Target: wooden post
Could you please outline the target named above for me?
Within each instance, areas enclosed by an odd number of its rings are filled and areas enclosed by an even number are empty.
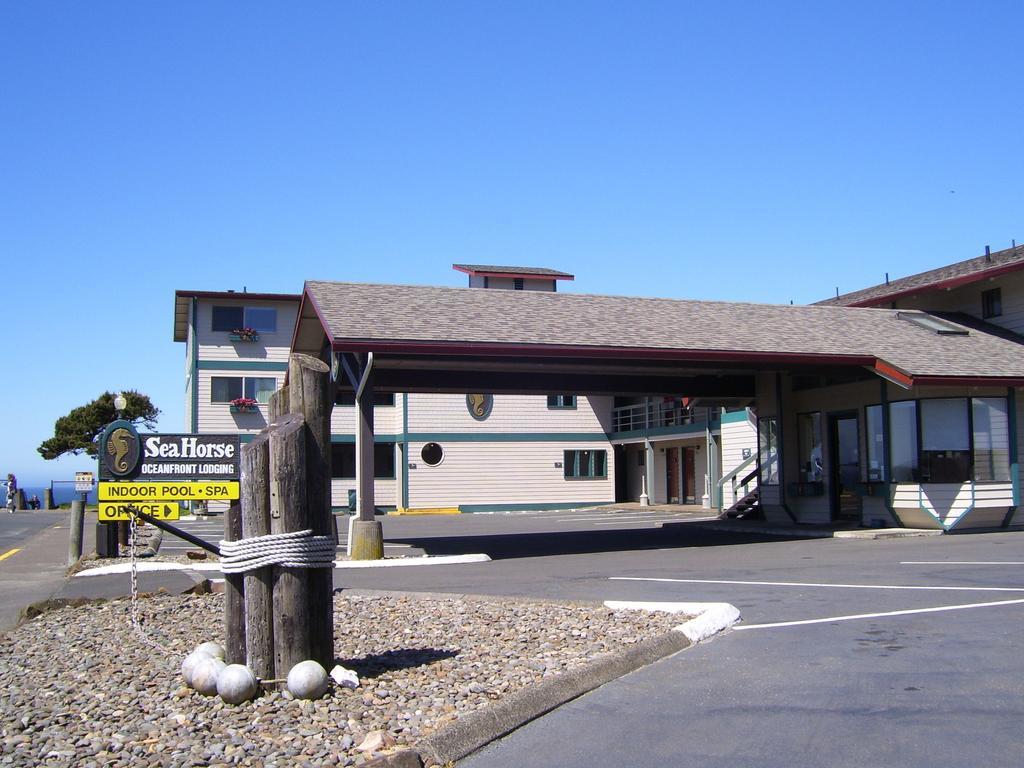
[[[383,540],[381,523],[375,520],[374,467],[374,430],[373,411],[374,403],[373,376],[372,371],[366,377],[362,392],[356,397],[356,453],[357,517],[350,526],[350,555],[353,560],[383,559]]]
[[[84,516],[85,502],[79,499],[71,501],[70,528],[68,563],[69,566],[73,565],[82,557],[84,525]]]
[[[270,395],[268,406],[269,421],[273,422],[279,417],[289,412],[289,398],[287,386],[283,386]]]
[[[224,608],[225,614],[225,661],[229,664],[246,664],[246,631],[244,581],[244,574],[237,574],[225,574]],[[224,532],[226,541],[239,541],[242,537],[242,517],[240,504],[232,502],[225,516]]]
[[[305,475],[308,522],[304,526],[312,529],[314,535],[333,536],[331,502],[331,416],[334,387],[330,380],[330,368],[325,362],[308,355],[292,353],[289,360],[289,372],[288,403],[291,413],[303,415],[306,426]],[[333,568],[318,568],[309,570],[310,632],[311,657],[327,669],[332,669],[334,656],[333,625]]]
[[[246,664],[259,679],[270,679],[274,677],[273,604],[273,567],[265,567],[248,571],[244,575]],[[240,464],[242,527],[242,535],[245,539],[271,534],[270,490],[270,435],[265,429],[242,448]]]
[[[52,488],[44,488],[43,503],[43,509],[54,509],[55,507],[53,500],[53,493]]]
[[[269,429],[270,454],[270,491],[271,531],[276,534],[302,530],[307,526],[305,461],[306,445],[305,419],[299,414],[287,414],[276,420]],[[310,658],[310,605],[308,585],[308,569],[274,566],[273,598],[275,661],[275,677],[284,678],[296,663]]]

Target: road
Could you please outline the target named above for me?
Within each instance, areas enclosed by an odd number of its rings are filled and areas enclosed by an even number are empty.
[[[0,632],[15,626],[20,611],[24,606],[47,598],[62,585],[68,545],[67,512],[22,512],[0,513]]]

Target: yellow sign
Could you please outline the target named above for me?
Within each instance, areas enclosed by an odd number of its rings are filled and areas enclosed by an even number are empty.
[[[178,520],[180,516],[180,506],[176,503],[145,503],[141,502],[133,503],[108,503],[99,503],[98,515],[99,522],[126,521],[131,517],[127,509],[130,506],[155,518],[163,520]]]
[[[100,501],[141,502],[192,500],[239,500],[239,481],[210,481],[180,482],[168,481],[166,482],[99,482],[98,497]]]

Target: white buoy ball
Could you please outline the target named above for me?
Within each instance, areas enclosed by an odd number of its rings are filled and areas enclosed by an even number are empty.
[[[317,662],[313,660],[305,660],[292,667],[287,676],[287,689],[295,697],[301,699],[317,699],[323,696],[328,686],[328,676],[326,670]]]
[[[220,674],[226,666],[223,660],[211,657],[207,657],[198,662],[193,671],[193,688],[202,695],[211,696],[217,694],[217,682]]]
[[[225,659],[225,650],[223,646],[215,642],[209,641],[201,644],[194,650],[205,653],[213,658]]]
[[[207,658],[212,658],[207,654],[197,650],[187,655],[181,665],[181,673],[186,684],[190,687],[193,685],[192,681],[195,668],[200,661]]]
[[[238,704],[247,701],[255,696],[257,689],[257,682],[254,674],[247,666],[239,664],[226,665],[217,678],[217,692],[224,701],[229,704]]]

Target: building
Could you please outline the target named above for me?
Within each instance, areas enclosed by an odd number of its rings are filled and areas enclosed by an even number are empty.
[[[1022,417],[1018,395],[1024,381],[1021,338],[1010,329],[1007,310],[1020,300],[1012,293],[1020,252],[989,254],[992,269],[947,268],[907,290],[906,301],[920,301],[931,285],[952,302],[939,311],[895,307],[786,306],[446,288],[306,282],[292,349],[337,360],[373,359],[376,389],[434,396],[471,390],[519,396],[551,391],[572,392],[594,404],[611,395],[613,420],[605,430],[608,446],[622,445],[626,460],[602,461],[630,496],[631,476],[657,494],[660,471],[656,429],[676,430],[672,440],[682,449],[693,436],[689,413],[680,425],[675,400],[688,409],[702,403],[750,410],[726,411],[714,437],[708,417],[704,445],[722,444],[725,419],[758,436],[756,448],[744,469],[724,469],[726,449],[707,450],[705,493],[742,481],[755,483],[763,515],[796,524],[844,521],[860,524],[957,530],[1006,527],[1015,523],[1020,501],[1018,450]],[[618,408],[638,411],[645,434],[635,436],[614,418]],[[672,459],[666,450],[664,467],[688,464],[687,451]],[[410,464],[425,445],[408,441]],[[890,293],[867,297],[890,303],[899,299]],[[963,314],[971,302],[986,319]],[[585,450],[607,450],[597,441]],[[1004,328],[988,321],[1004,316]],[[963,289],[963,302],[950,294]]]
[[[375,400],[375,502],[380,508],[407,511],[479,511],[570,508],[637,499],[644,503],[697,503],[729,505],[753,488],[753,476],[742,483],[737,470],[719,487],[718,476],[738,467],[750,469],[757,438],[752,415],[741,405],[722,417],[719,405],[690,399],[685,392],[655,396],[579,395],[568,390],[538,394],[379,392]],[[186,430],[198,432],[238,432],[244,440],[266,426],[268,396],[284,382],[300,299],[299,295],[178,290],[175,295],[175,338],[186,346]],[[349,507],[355,487],[355,393],[339,391],[332,417],[332,496],[335,507]],[[469,275],[469,292],[501,290],[554,293],[560,280],[573,280],[573,275],[546,268],[456,264],[454,268]],[[429,306],[410,306],[407,312],[429,311]]]

